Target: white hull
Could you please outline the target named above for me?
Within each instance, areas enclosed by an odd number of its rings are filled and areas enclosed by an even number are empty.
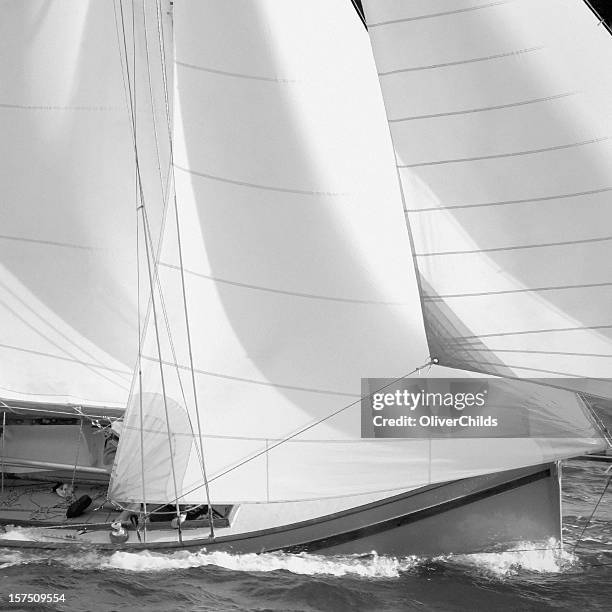
[[[176,531],[163,524],[148,526],[145,541],[139,541],[136,531],[131,529],[127,543],[114,544],[109,541],[109,526],[92,525],[83,530],[83,516],[72,521],[80,527],[71,527],[66,520],[60,528],[35,527],[34,520],[21,523],[28,526],[17,539],[11,539],[11,529],[0,540],[2,546],[37,548],[81,547],[108,550],[170,550],[184,548],[201,548],[232,551],[238,553],[283,550],[293,552],[305,551],[326,554],[364,554],[373,552],[394,556],[462,553],[502,549],[527,541],[560,540],[560,491],[557,467],[553,463],[429,486],[339,510],[339,501],[260,505],[254,512],[249,506],[239,508],[229,527],[216,528],[215,540],[209,539],[207,521],[184,522],[181,543]]]

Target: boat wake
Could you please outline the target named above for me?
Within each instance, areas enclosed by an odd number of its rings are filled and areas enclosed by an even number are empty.
[[[566,549],[561,549],[557,540],[551,539],[544,544],[529,542],[522,543],[507,551],[501,552],[449,556],[441,558],[445,561],[462,567],[467,568],[501,577],[506,577],[523,573],[547,573],[554,574],[566,572],[576,568],[580,563],[579,557]]]
[[[413,556],[400,558],[376,555],[326,556],[303,553],[291,554],[281,552],[257,554],[234,554],[220,551],[208,552],[204,549],[198,552],[180,551],[168,554],[147,551],[133,552],[118,551],[109,555],[94,552],[50,557],[39,551],[35,552],[8,550],[0,551],[0,569],[18,565],[39,563],[64,565],[77,570],[99,570],[135,572],[162,572],[194,568],[218,567],[233,571],[250,573],[284,571],[301,575],[353,576],[367,578],[398,578],[403,574],[426,569],[431,566],[460,569],[502,578],[524,573],[560,573],[569,571],[580,564],[578,557],[567,551],[561,551],[556,541],[552,540],[545,544],[525,543],[505,552],[453,555],[431,558]]]

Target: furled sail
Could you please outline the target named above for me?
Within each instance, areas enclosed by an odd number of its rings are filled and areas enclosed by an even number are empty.
[[[0,120],[2,124],[2,178],[3,192],[0,221],[0,399],[53,403],[126,406],[137,350],[135,166],[125,82],[126,65],[140,74],[136,89],[139,95],[138,140],[142,146],[141,169],[147,180],[153,218],[162,209],[154,142],[152,102],[162,89],[153,87],[150,95],[147,74],[138,68],[145,65],[142,4],[135,3],[137,28],[132,28],[132,12],[126,7],[122,17],[120,2],[105,1],[49,2],[34,0],[26,3],[8,1],[2,4],[0,70],[3,86],[0,101]],[[151,54],[159,47],[155,6],[148,8]],[[163,112],[163,100],[154,106]],[[134,45],[131,32],[138,32]]]
[[[112,500],[205,502],[202,449],[213,502],[263,502],[320,498],[401,489],[570,456],[601,443],[576,394],[541,387],[527,411],[564,432],[555,439],[496,439],[496,452],[491,457],[490,441],[360,440],[360,377],[403,376],[425,361],[428,351],[390,141],[367,34],[349,2],[268,0],[227,2],[186,0],[174,3],[174,103],[173,134],[175,187],[180,233],[170,210],[166,223],[154,296],[159,321],[149,317],[142,354],[142,384],[130,399],[109,491]],[[182,276],[185,284],[189,334],[184,312]],[[190,370],[192,360],[198,408]]]
[[[422,0],[412,2],[365,0],[364,8],[394,146],[408,224],[411,229],[426,329],[431,355],[450,367],[515,377],[574,377],[559,384],[611,398],[612,344],[612,207],[609,202],[612,195],[612,75],[604,67],[612,63],[612,38],[584,2],[573,0],[451,0],[434,3]]]

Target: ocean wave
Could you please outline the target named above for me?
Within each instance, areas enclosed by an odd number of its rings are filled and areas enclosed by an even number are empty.
[[[208,566],[216,566],[235,571],[248,572],[270,572],[284,570],[295,574],[308,575],[330,575],[337,576],[354,575],[370,578],[394,578],[419,562],[416,557],[400,559],[373,554],[365,556],[342,556],[328,557],[303,553],[299,554],[278,553],[246,554],[234,554],[218,551],[208,553],[204,551],[193,553],[183,551],[168,555],[147,552],[133,553],[117,551],[101,567],[133,571],[158,571]]]
[[[450,566],[503,578],[521,573],[547,573],[556,574],[574,570],[579,563],[579,557],[568,550],[561,550],[557,541],[552,539],[545,543],[524,542],[507,551],[458,555],[448,555],[432,558],[414,556],[402,558],[383,556],[373,553],[366,555],[327,556],[304,553],[294,554],[279,552],[256,554],[237,554],[220,551],[208,552],[204,549],[198,552],[180,551],[172,553],[162,553],[150,551],[129,552],[119,551],[106,555],[94,551],[50,557],[42,552],[12,551],[0,555],[0,569],[20,564],[55,563],[77,570],[101,570],[143,573],[150,572],[164,572],[193,568],[218,567],[233,571],[251,573],[285,571],[295,574],[310,576],[324,575],[340,577],[349,576],[368,578],[397,578],[404,573],[434,564]]]

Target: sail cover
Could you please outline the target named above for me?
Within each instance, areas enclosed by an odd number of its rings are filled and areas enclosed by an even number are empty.
[[[169,211],[158,268],[159,282],[154,293],[159,322],[149,318],[143,350],[141,389],[136,388],[127,411],[109,493],[115,501],[206,502],[199,435],[214,503],[267,502],[320,498],[399,489],[547,461],[595,447],[601,442],[575,393],[542,388],[532,411],[544,410],[561,435],[554,439],[495,440],[496,453],[490,453],[491,441],[366,440],[360,439],[360,377],[401,377],[426,361],[429,353],[385,113],[366,31],[348,1],[183,1],[174,3],[174,119],[174,175],[182,251],[179,259],[177,226]],[[184,274],[198,408],[193,394],[180,269]]]
[[[511,0],[386,1],[365,0],[364,8],[396,156],[408,224],[411,230],[426,329],[432,356],[447,366],[488,373],[522,377],[576,377],[568,386],[611,397],[609,377],[612,370],[612,205],[612,111],[612,74],[603,68],[612,62],[612,38],[585,3],[573,0]]]
[[[126,6],[122,29],[119,3],[110,1],[48,2],[35,0],[25,3],[8,1],[2,4],[0,70],[3,86],[0,101],[0,121],[2,125],[2,202],[0,220],[0,399],[125,407],[137,353],[136,220],[134,154],[125,86],[126,66],[145,66],[142,5],[137,5],[138,28],[132,28],[132,13]],[[159,216],[161,204],[152,114],[159,88],[149,91],[147,73],[140,70],[137,88],[139,96],[138,141],[142,145],[141,168],[149,186],[152,216]],[[149,18],[152,53],[157,39],[154,10]],[[125,47],[119,32],[126,30]],[[132,31],[138,32],[135,46]]]

